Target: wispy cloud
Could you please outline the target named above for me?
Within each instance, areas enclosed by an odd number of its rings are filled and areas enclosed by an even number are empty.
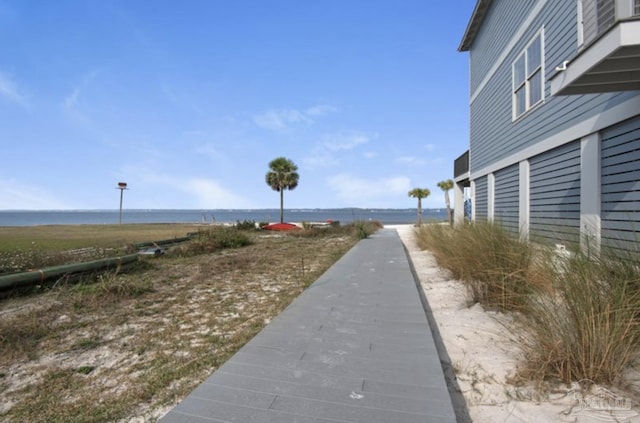
[[[344,202],[353,206],[366,207],[384,206],[383,204],[390,198],[397,196],[405,196],[410,189],[410,179],[406,177],[402,176],[372,179],[361,178],[347,173],[343,173],[328,178],[327,182],[330,188],[335,192],[336,196]]]
[[[219,180],[188,175],[177,175],[158,172],[155,167],[146,167],[130,165],[123,168],[120,177],[130,180],[136,180],[142,187],[138,189],[158,193],[152,197],[153,204],[148,204],[144,206],[158,208],[175,206],[177,197],[184,208],[252,208],[251,202],[243,197],[238,195],[231,189],[225,188]]]
[[[200,155],[213,159],[219,159],[223,156],[216,146],[211,143],[207,143],[200,145],[195,148],[195,152]]]
[[[0,97],[1,97],[24,108],[28,108],[29,104],[28,98],[22,91],[14,81],[7,75],[1,72],[0,73]]]
[[[345,133],[341,133],[326,135],[322,143],[323,147],[330,151],[350,150],[362,144],[368,143],[371,138],[367,135],[356,132],[349,132]]]
[[[13,179],[7,180],[0,180],[0,209],[15,210],[19,210],[70,209],[74,207],[59,200],[57,196],[41,187],[28,184]]]
[[[372,137],[363,133],[353,131],[351,132],[343,132],[325,135],[312,151],[310,156],[303,159],[303,163],[309,167],[316,168],[332,166],[338,164],[339,160],[336,156],[338,152],[343,152],[353,150],[359,146],[368,143]]]
[[[422,157],[412,156],[402,156],[404,157],[399,157],[395,159],[395,162],[399,164],[405,165],[418,166],[422,166],[428,163],[426,159]]]
[[[256,125],[263,128],[275,131],[284,131],[289,130],[298,125],[309,125],[315,122],[315,118],[321,117],[338,110],[334,107],[326,105],[317,105],[304,110],[290,109],[272,109],[254,116],[253,120]]]
[[[248,201],[222,186],[219,181],[203,178],[192,178],[185,181],[183,186],[184,190],[194,198],[198,207],[205,208],[246,208],[251,206]]]
[[[78,103],[83,92],[90,83],[95,79],[98,74],[98,70],[94,70],[84,74],[79,83],[75,85],[69,94],[64,98],[63,102],[63,106],[68,110],[75,108]]]
[[[325,116],[331,113],[337,112],[338,108],[328,105],[318,105],[309,108],[305,110],[305,114],[309,116],[319,117],[321,116]]]

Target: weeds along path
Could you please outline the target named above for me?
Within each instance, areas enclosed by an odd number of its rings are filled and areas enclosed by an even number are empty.
[[[37,295],[3,300],[0,305],[0,421],[61,422],[75,421],[90,422],[153,420],[189,392],[255,334],[305,288],[357,242],[356,238],[339,234],[305,238],[274,234],[255,235],[252,245],[191,257],[165,257],[149,260],[145,269],[129,274],[104,276],[94,283],[60,286]]]

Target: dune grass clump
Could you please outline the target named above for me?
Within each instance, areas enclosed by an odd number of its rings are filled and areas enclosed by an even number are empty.
[[[568,383],[586,379],[599,384],[616,384],[623,372],[637,359],[640,348],[640,256],[617,249],[594,254],[590,250],[558,253],[550,248],[517,239],[496,225],[485,223],[476,223],[452,228],[442,225],[431,225],[417,230],[419,245],[433,253],[440,266],[449,269],[456,278],[466,283],[473,301],[500,311],[516,311],[512,331],[517,332],[523,357],[516,379],[537,381],[553,380]]]
[[[373,221],[357,220],[345,226],[351,229],[353,235],[358,239],[365,239],[376,232],[383,227],[382,223],[378,221]]]
[[[464,281],[469,291],[473,303],[479,303],[488,308],[502,311],[521,310],[526,307],[527,297],[537,285],[544,286],[548,283],[544,270],[534,258],[534,248],[530,243],[516,238],[497,225],[490,223],[477,223],[453,228],[445,225],[428,225],[417,230],[420,247],[429,249],[435,256],[439,265],[450,270],[457,279]]]
[[[640,340],[640,262],[626,257],[604,253],[599,256],[590,256],[580,251],[554,263],[553,293],[541,293],[531,297],[530,308],[524,318],[526,329],[522,344],[525,355],[525,365],[521,370],[521,375],[534,380],[558,379],[566,383],[586,379],[599,383],[612,384],[637,357]]]

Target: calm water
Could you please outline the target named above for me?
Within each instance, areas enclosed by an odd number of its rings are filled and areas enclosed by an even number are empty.
[[[258,222],[274,222],[279,221],[280,209],[232,210],[218,210],[123,210],[122,223],[200,223],[204,222],[229,223],[248,220]],[[417,218],[416,209],[343,209],[285,209],[284,214],[285,221],[294,222],[313,222],[331,220],[347,223],[357,220],[376,220],[386,224],[408,224],[415,223]],[[0,211],[0,226],[25,226],[48,225],[85,224],[117,224],[119,219],[119,210],[44,211]],[[423,220],[444,220],[446,216],[446,209],[425,209],[423,213]]]

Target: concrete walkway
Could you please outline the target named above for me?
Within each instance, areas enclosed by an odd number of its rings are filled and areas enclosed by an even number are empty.
[[[373,423],[456,422],[455,416],[438,355],[404,247],[396,229],[383,229],[371,237],[360,242],[314,283],[254,338],[163,418],[160,423],[195,422],[282,423],[323,423],[350,422]]]

